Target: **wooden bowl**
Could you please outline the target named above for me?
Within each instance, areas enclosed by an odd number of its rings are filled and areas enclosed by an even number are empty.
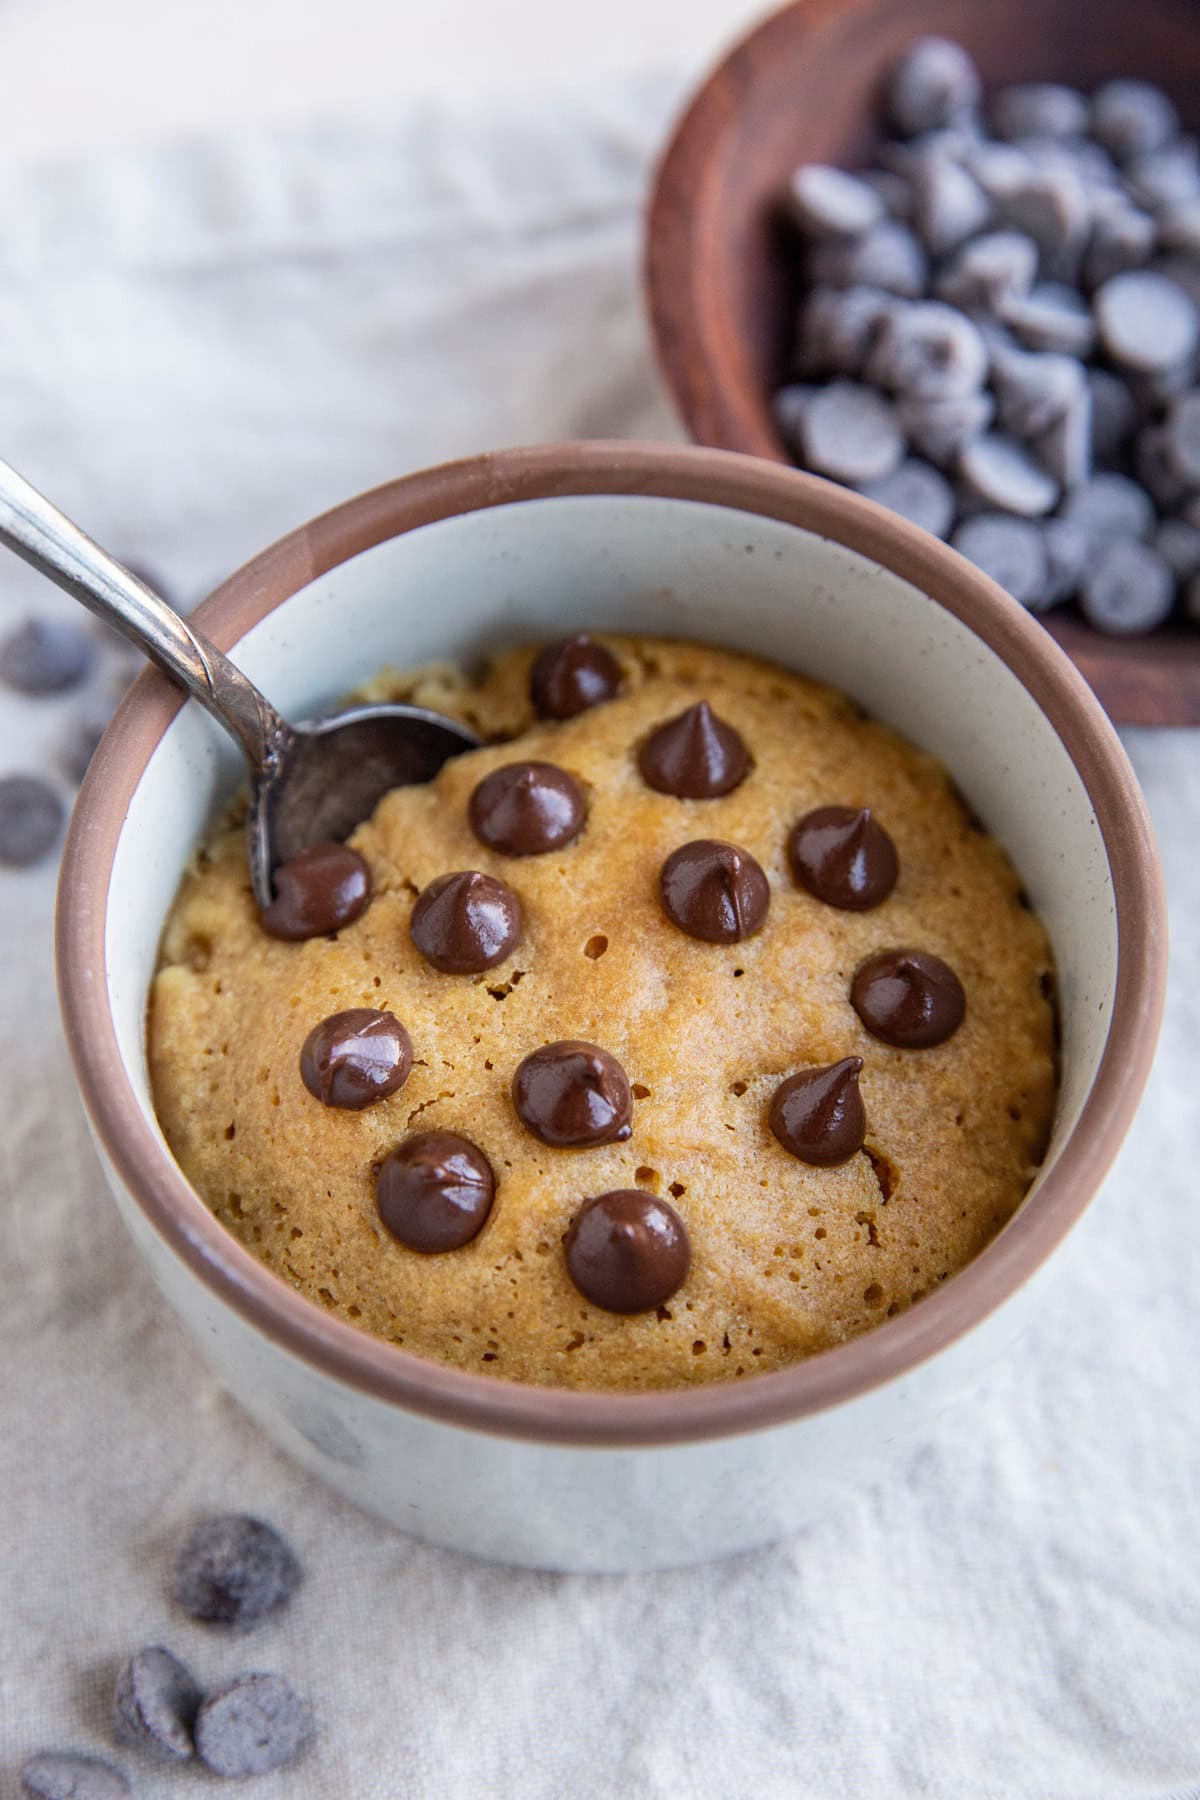
[[[801,287],[791,230],[779,217],[778,198],[792,169],[808,160],[858,167],[869,159],[879,134],[886,77],[913,38],[933,32],[961,41],[975,57],[988,87],[1026,79],[1062,80],[1088,89],[1110,76],[1129,74],[1156,81],[1174,98],[1187,127],[1200,128],[1200,4],[1195,0],[1003,0],[799,0],[771,16],[733,48],[684,113],[660,165],[648,214],[645,277],[653,334],[665,381],[692,436],[703,443],[790,463],[771,416],[770,395],[783,378]],[[1141,640],[1105,638],[1072,613],[1050,614],[1047,626],[1079,666],[1117,723],[1200,725],[1200,632],[1173,625]]]

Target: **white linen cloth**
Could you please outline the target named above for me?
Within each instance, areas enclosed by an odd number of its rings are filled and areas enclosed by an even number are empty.
[[[649,1578],[556,1577],[485,1565],[393,1535],[298,1472],[265,1442],[208,1374],[134,1255],[103,1187],[61,1044],[51,973],[52,868],[0,873],[0,1423],[0,1790],[16,1792],[19,1762],[42,1746],[106,1750],[111,1679],[119,1658],[148,1641],[169,1643],[209,1682],[245,1668],[281,1669],[318,1704],[322,1735],[308,1762],[247,1789],[265,1800],[336,1796],[352,1800],[599,1800],[606,1796],[978,1800],[1165,1800],[1200,1795],[1200,1572],[1194,1515],[1200,1483],[1200,1248],[1196,1143],[1200,1046],[1200,747],[1195,733],[1127,735],[1160,831],[1174,913],[1173,987],[1158,1071],[1118,1170],[1061,1256],[1061,1277],[1038,1321],[991,1389],[952,1412],[887,1486],[857,1493],[820,1525],[768,1552]],[[120,554],[153,567],[185,602],[291,525],[357,489],[449,455],[510,442],[596,434],[677,435],[650,369],[637,293],[638,201],[677,89],[650,81],[528,117],[431,116],[164,149],[21,178],[0,198],[0,450]],[[173,1617],[163,1591],[170,1555],[198,1515],[234,1506],[277,1521],[303,1555],[309,1579],[290,1614],[234,1643]],[[0,770],[45,766],[78,700],[38,702],[1,697]],[[0,622],[68,603],[7,558],[0,563]],[[138,1794],[164,1800],[215,1792],[202,1772],[163,1770],[125,1754]]]

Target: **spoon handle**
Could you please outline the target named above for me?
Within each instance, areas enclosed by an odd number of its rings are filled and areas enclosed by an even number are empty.
[[[221,651],[75,525],[10,466],[0,460],[0,541],[129,639],[166,674],[196,698],[238,740],[255,772],[267,774],[289,736],[288,727],[261,693]]]

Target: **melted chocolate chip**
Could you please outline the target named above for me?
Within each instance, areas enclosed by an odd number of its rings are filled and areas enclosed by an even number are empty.
[[[621,679],[620,666],[610,652],[584,633],[546,644],[533,662],[530,679],[531,698],[538,718],[565,720],[614,697],[619,690]]]
[[[262,926],[270,935],[295,942],[335,931],[356,920],[366,908],[371,892],[371,875],[365,860],[347,845],[330,841],[311,845],[276,870],[274,877],[274,900],[260,914]]]
[[[590,1042],[567,1040],[546,1045],[525,1057],[513,1075],[513,1103],[524,1125],[543,1142],[554,1147],[586,1147],[627,1139],[631,1134],[632,1096],[626,1073],[613,1055]]]
[[[642,776],[653,790],[683,798],[713,798],[727,794],[737,787],[748,773],[752,763],[746,745],[735,728],[715,715],[704,700],[657,728],[641,746],[638,759]]]
[[[938,957],[920,951],[888,950],[868,958],[857,970],[851,988],[851,1002],[867,1030],[876,1038],[897,1048],[914,1049],[933,1047],[947,1040],[963,1021],[966,1004],[963,988],[956,974]]]
[[[376,1178],[376,1202],[380,1220],[391,1235],[408,1248],[426,1254],[446,1252],[464,1246],[479,1234],[491,1210],[495,1188],[494,1172],[482,1151],[468,1139],[453,1133],[430,1131],[407,1138],[385,1157]]]
[[[774,1093],[769,1112],[769,1127],[780,1144],[795,1157],[808,1164],[823,1167],[844,1163],[861,1149],[865,1138],[866,1120],[858,1083],[863,1061],[855,1055],[831,1065],[809,1069],[785,1079]]]
[[[521,908],[516,895],[503,882],[477,871],[465,871],[438,877],[421,892],[414,906],[409,927],[417,949],[439,971],[456,974],[477,973],[502,962],[518,944],[522,926]]]
[[[689,1237],[682,1220],[670,1204],[642,1190],[623,1188],[587,1199],[577,1211],[565,1238],[567,1271],[580,1293],[593,1304],[618,1315],[643,1312],[664,1304],[686,1279],[690,1261]]]
[[[809,813],[796,824],[788,841],[788,855],[795,881],[824,903],[846,910],[865,911],[881,904],[893,891],[900,871],[893,841],[868,808],[856,809],[840,806],[826,806]]]
[[[387,1097],[404,1085],[412,1067],[412,1045],[407,1030],[390,1012],[357,1007],[329,1016],[309,1033],[300,1055],[300,1075],[308,1092],[327,1106],[358,1110]]]
[[[732,943],[754,934],[764,925],[771,897],[766,876],[754,857],[736,846],[712,840],[698,840],[680,847],[667,858],[660,873],[660,895],[666,915],[682,930],[695,938],[714,943]]]
[[[586,805],[581,788],[567,772],[552,764],[533,761],[502,766],[483,779],[471,795],[469,813],[471,826],[477,837],[491,849],[513,856],[535,855],[562,848],[577,837],[586,819]]]

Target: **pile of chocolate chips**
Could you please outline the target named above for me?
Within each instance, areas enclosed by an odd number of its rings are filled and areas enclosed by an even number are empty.
[[[164,1646],[145,1646],[126,1661],[117,1676],[111,1727],[116,1744],[140,1751],[164,1765],[199,1761],[211,1774],[238,1781],[292,1765],[311,1744],[315,1729],[312,1709],[281,1675],[255,1672],[238,1675],[206,1694],[185,1664]],[[192,1532],[174,1563],[171,1598],[190,1620],[243,1634],[288,1606],[302,1579],[301,1567],[289,1545],[271,1525],[249,1515],[235,1514],[207,1518]],[[103,1759],[72,1751],[47,1751],[29,1758],[21,1772],[23,1791],[32,1800],[121,1800],[135,1791],[122,1771]]]
[[[670,1203],[640,1189],[620,1189],[585,1197],[563,1238],[567,1273],[587,1300],[612,1313],[638,1313],[665,1304],[687,1276],[691,1253],[685,1221]],[[458,1132],[418,1131],[399,1142],[374,1169],[379,1220],[395,1241],[420,1254],[447,1253],[470,1243],[486,1225],[497,1189],[493,1164],[482,1148]],[[516,1066],[510,1086],[515,1114],[527,1131],[552,1150],[578,1151],[631,1138],[636,1088],[613,1053],[586,1040],[563,1040],[535,1048]],[[765,928],[772,894],[764,869],[744,847],[712,839],[694,839],[670,852],[657,876],[660,905],[673,926],[702,944],[733,945]],[[801,817],[788,836],[787,857],[795,884],[825,905],[854,912],[885,904],[901,874],[895,844],[868,808],[829,804]],[[506,959],[521,939],[521,898],[508,884],[477,869],[440,875],[417,896],[409,923],[414,945],[434,969],[450,975],[478,974]],[[870,956],[853,975],[846,998],[866,1030],[883,1045],[922,1051],[945,1042],[961,1024],[967,1004],[961,983],[945,962],[923,950],[899,947]],[[473,833],[487,847],[514,860],[568,849],[587,827],[588,801],[575,777],[553,763],[526,760],[495,768],[472,792],[467,813]],[[402,1088],[413,1066],[413,1046],[405,1026],[389,1011],[355,1008],[326,1017],[311,1028],[299,1056],[299,1079],[316,1101],[354,1111],[381,1101]],[[727,795],[753,776],[753,754],[736,727],[701,701],[658,725],[634,751],[646,786],[671,799],[704,800]],[[778,1087],[766,1123],[784,1151],[815,1167],[843,1163],[863,1148],[868,1124],[858,1085],[863,1058],[852,1056],[791,1075]],[[361,916],[371,897],[368,863],[349,846],[326,842],[306,850],[277,873],[275,899],[260,917],[268,933],[291,941],[342,929]],[[583,634],[545,646],[532,666],[531,697],[539,718],[565,719],[617,695],[621,669],[609,651]]]
[[[877,152],[877,166],[856,174],[823,165],[803,165],[792,177],[786,205],[803,238],[804,298],[798,318],[791,380],[774,395],[777,427],[799,464],[849,485],[943,538],[1037,613],[1072,600],[1097,630],[1126,636],[1151,631],[1174,613],[1200,623],[1200,151],[1162,90],[1137,80],[1110,80],[1089,96],[1062,84],[1032,83],[1002,88],[985,104],[978,71],[962,47],[939,37],[914,42],[893,75],[887,104],[893,134]]]

